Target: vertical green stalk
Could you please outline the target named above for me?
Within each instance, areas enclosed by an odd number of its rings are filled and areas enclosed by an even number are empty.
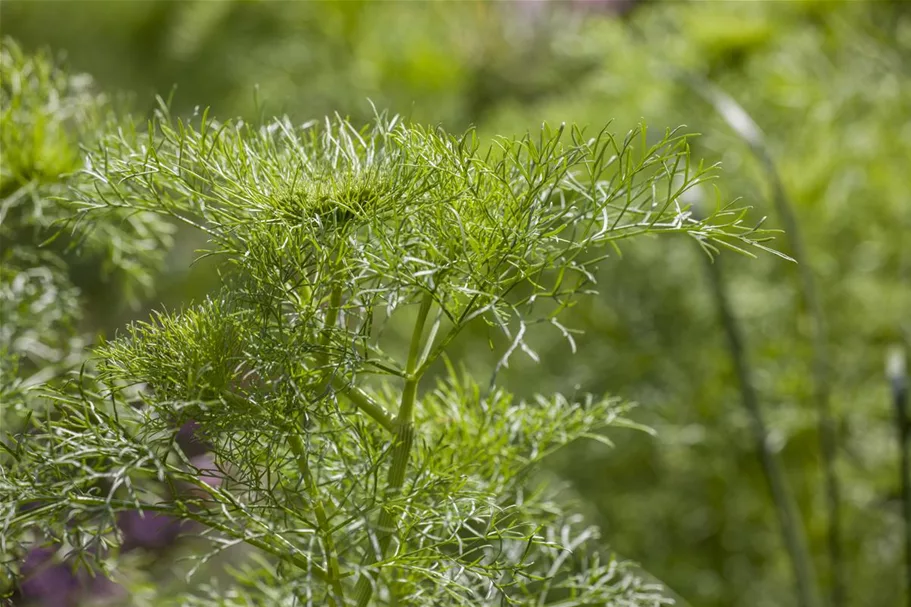
[[[817,421],[820,451],[822,458],[828,519],[827,539],[830,565],[831,603],[834,607],[840,607],[846,603],[847,595],[845,584],[847,577],[844,568],[841,539],[841,494],[840,485],[835,469],[837,454],[836,424],[831,409],[828,346],[828,339],[823,308],[795,212],[786,192],[771,155],[763,140],[758,137],[753,140],[746,140],[751,150],[766,172],[773,191],[773,201],[784,226],[784,232],[791,246],[791,254],[797,262],[803,302],[809,323],[812,348],[812,370],[814,381],[813,395],[817,412]]]
[[[801,607],[815,607],[819,605],[815,585],[815,576],[800,522],[799,514],[789,490],[786,478],[779,462],[768,445],[768,433],[751,373],[740,325],[733,313],[724,285],[720,257],[713,260],[707,258],[706,265],[712,290],[726,336],[740,386],[742,401],[751,421],[751,427],[762,467],[772,496],[784,541],[790,557],[797,587],[798,602]]]
[[[333,593],[330,598],[331,604],[337,607],[344,607],[345,603],[336,548],[333,540],[331,526],[323,503],[318,494],[318,489],[315,484],[309,467],[307,451],[303,441],[299,435],[293,433],[288,440],[295,456],[298,468],[301,474],[315,514],[326,560],[328,579]]]
[[[817,414],[817,426],[825,489],[828,524],[827,533],[831,606],[842,607],[848,601],[841,536],[841,489],[836,471],[837,443],[836,425],[830,402],[830,365],[828,353],[828,339],[823,307],[794,208],[786,192],[761,129],[747,112],[729,95],[709,81],[688,73],[681,73],[680,77],[695,93],[705,99],[719,115],[746,144],[765,172],[771,188],[773,203],[784,227],[785,235],[790,244],[792,256],[797,263],[802,299],[809,324],[812,355],[813,398]]]
[[[900,464],[900,482],[903,520],[904,524],[906,605],[911,607],[911,452],[911,419],[909,415],[907,402],[908,398],[908,385],[904,352],[900,347],[896,347],[890,354],[887,364],[887,374],[890,381],[895,412]]]
[[[387,480],[386,498],[391,499],[398,495],[403,486],[414,438],[413,413],[421,374],[417,374],[424,328],[433,300],[431,294],[427,291],[423,297],[411,340],[406,368],[406,380],[403,390],[399,410],[395,422],[396,429],[392,454],[392,461]],[[364,565],[372,565],[384,557],[395,531],[395,515],[389,507],[383,507],[378,522],[378,554],[370,553]],[[355,591],[358,607],[366,607],[373,595],[374,583],[367,574],[362,574],[357,584]]]

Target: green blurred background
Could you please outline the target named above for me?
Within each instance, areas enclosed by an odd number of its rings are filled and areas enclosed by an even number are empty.
[[[716,185],[721,200],[740,199],[781,228],[771,174],[750,148],[748,116],[755,122],[798,222],[827,328],[828,381],[837,440],[836,471],[841,484],[845,606],[898,606],[904,583],[896,431],[882,362],[889,345],[909,343],[911,323],[911,216],[911,2],[633,2],[628,0],[463,2],[264,2],[232,0],[58,2],[7,0],[0,3],[0,28],[27,48],[64,52],[71,70],[92,74],[100,91],[130,97],[124,104],[140,117],[155,105],[155,95],[171,96],[175,114],[188,116],[207,106],[220,117],[285,113],[300,122],[335,113],[365,121],[378,108],[457,131],[475,125],[482,136],[518,134],[547,122],[573,122],[622,134],[642,122],[659,131],[681,125],[695,134],[694,156],[722,167]],[[640,402],[635,418],[659,431],[655,439],[641,433],[617,436],[613,452],[580,445],[553,462],[601,526],[612,550],[636,561],[693,605],[766,607],[796,605],[791,572],[699,249],[685,239],[634,241],[601,267],[598,297],[583,301],[566,318],[578,330],[576,356],[558,330],[534,336],[542,362],[517,361],[498,378],[519,394],[584,391],[614,393]],[[769,441],[783,462],[801,513],[822,594],[834,586],[827,555],[827,522],[813,373],[812,326],[797,265],[769,256],[754,260],[725,253],[722,278],[744,333],[751,371],[770,430]],[[88,285],[87,313],[92,329],[109,335],[152,308],[177,307],[202,296],[218,282],[212,266],[193,264],[196,237],[181,232],[152,298],[131,308],[107,296],[104,283]],[[494,356],[463,339],[463,363],[480,373],[488,373]],[[727,92],[747,114],[707,99],[714,87]],[[790,254],[793,242],[782,235],[775,244]]]

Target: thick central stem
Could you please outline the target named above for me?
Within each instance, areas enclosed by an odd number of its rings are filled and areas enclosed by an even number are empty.
[[[425,324],[433,301],[431,294],[425,292],[414,328],[410,345],[406,369],[406,381],[404,386],[398,414],[395,420],[395,441],[392,452],[392,461],[387,478],[386,499],[391,500],[400,493],[404,482],[414,438],[413,413],[421,374],[417,373],[420,363],[419,358]],[[395,531],[395,516],[393,510],[387,505],[382,508],[378,524],[378,551],[369,556],[365,565],[371,565],[384,558]],[[363,573],[358,582],[355,593],[358,607],[367,607],[374,590],[374,580]]]
[[[412,335],[406,368],[406,382],[404,388],[396,423],[400,425],[404,422],[411,422],[416,395],[417,387],[420,378],[417,374],[421,344],[424,328],[433,299],[427,292],[423,297]]]

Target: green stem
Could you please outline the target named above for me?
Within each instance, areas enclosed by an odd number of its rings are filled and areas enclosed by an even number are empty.
[[[396,423],[411,422],[415,400],[417,385],[420,380],[420,376],[417,372],[423,331],[433,300],[431,295],[428,291],[423,298],[412,336],[406,368],[406,381]]]
[[[891,384],[898,438],[900,470],[900,479],[902,511],[904,522],[905,565],[906,605],[911,606],[911,451],[911,420],[908,413],[908,384],[906,375],[904,355],[901,349],[897,348],[891,355],[887,365],[887,373]]]
[[[399,494],[403,486],[414,438],[413,413],[415,405],[418,385],[422,375],[417,372],[422,338],[428,314],[433,302],[432,295],[428,291],[423,297],[411,340],[406,369],[406,378],[399,409],[395,422],[395,442],[392,453],[392,463],[388,473],[386,494],[387,500]],[[378,524],[378,550],[377,554],[369,553],[364,565],[369,566],[384,558],[395,531],[395,516],[393,510],[387,506],[382,508]],[[358,607],[366,607],[373,595],[374,581],[366,574],[362,574],[357,584],[355,591]]]
[[[331,600],[332,604],[340,607],[344,606],[344,595],[340,580],[340,570],[329,523],[324,506],[318,495],[318,490],[313,480],[307,457],[307,451],[301,437],[297,434],[292,434],[289,438],[289,443],[295,456],[297,465],[309,493],[317,520],[318,530],[322,537],[328,568],[327,570],[317,569],[322,574],[321,578],[331,586],[334,594]],[[227,390],[223,390],[222,397],[233,402],[245,402],[243,398]],[[309,561],[296,561],[292,558],[292,562],[299,566],[306,564],[307,568],[312,567]],[[261,549],[262,545],[253,544]]]
[[[332,604],[341,607],[345,606],[344,593],[340,579],[340,571],[337,554],[328,517],[322,501],[318,495],[318,489],[315,484],[309,467],[307,451],[303,441],[299,435],[293,433],[289,438],[289,443],[296,459],[297,465],[311,499],[311,503],[317,520],[325,554],[327,577],[333,593],[330,599]]]
[[[337,377],[329,381],[332,388],[347,397],[352,404],[379,423],[383,428],[390,432],[395,432],[395,422],[383,408],[358,387],[346,385]],[[342,297],[342,290],[340,286],[336,285],[330,294],[329,307],[326,314],[326,319],[320,344],[322,351],[320,355],[321,365],[327,364],[328,356],[328,348],[331,341],[331,332],[337,323]]]
[[[713,260],[707,258],[706,267],[715,301],[728,342],[728,346],[740,387],[742,401],[751,422],[751,428],[762,468],[771,493],[785,545],[791,560],[796,582],[798,603],[802,607],[817,607],[819,603],[815,587],[815,576],[804,536],[799,513],[789,489],[787,479],[779,461],[769,446],[768,431],[759,401],[746,351],[741,327],[733,312],[724,284],[720,257]]]
[[[362,390],[356,386],[350,385],[345,385],[341,380],[337,379],[333,381],[333,387],[339,393],[343,395],[353,404],[359,409],[379,423],[383,428],[391,433],[395,433],[396,430],[395,421],[383,407],[377,403],[367,394]]]
[[[765,172],[771,187],[773,203],[784,225],[784,232],[790,243],[792,256],[797,263],[802,299],[809,323],[812,352],[813,399],[816,407],[818,432],[827,508],[827,541],[830,575],[830,599],[832,607],[841,607],[846,604],[848,597],[847,583],[849,578],[845,570],[842,541],[841,518],[841,489],[836,470],[837,450],[837,428],[831,405],[828,342],[824,310],[794,207],[787,193],[761,129],[749,118],[751,123],[745,126],[740,117],[749,115],[729,94],[707,80],[684,73],[682,77],[685,83],[708,102],[746,144]]]
[[[340,309],[342,296],[342,289],[340,285],[336,284],[333,288],[330,295],[329,306],[327,310],[320,344],[322,351],[320,355],[323,365],[328,359],[328,354],[327,350],[331,340],[331,332],[336,326]]]
[[[847,583],[849,579],[845,569],[841,535],[841,486],[836,472],[837,454],[837,428],[831,405],[829,369],[828,338],[823,307],[816,285],[812,267],[805,249],[793,206],[789,201],[770,154],[765,147],[756,146],[753,151],[765,167],[774,191],[774,200],[785,227],[785,233],[790,240],[793,256],[797,263],[805,309],[809,322],[813,355],[812,374],[814,383],[813,394],[817,412],[817,424],[825,490],[828,521],[827,534],[832,607],[841,607],[846,604],[848,593]]]
[[[311,502],[317,522],[326,560],[328,581],[332,591],[330,598],[331,605],[343,607],[345,603],[343,589],[341,585],[338,560],[326,511],[309,467],[308,454],[303,440],[299,434],[292,433],[288,441],[295,456],[298,469],[301,474]],[[318,357],[322,366],[326,365],[329,359],[328,350],[332,337],[331,333],[337,324],[342,298],[342,287],[337,283],[331,291],[320,343],[320,350]]]

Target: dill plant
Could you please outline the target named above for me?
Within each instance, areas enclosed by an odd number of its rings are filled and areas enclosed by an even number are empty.
[[[538,472],[538,464],[557,449],[581,438],[611,443],[604,433],[610,427],[638,427],[624,417],[630,405],[615,397],[551,395],[520,402],[495,381],[497,370],[519,351],[536,356],[525,340],[532,328],[550,328],[575,342],[561,319],[579,297],[593,292],[595,267],[626,238],[665,233],[692,236],[710,255],[720,248],[767,251],[768,232],[746,222],[745,209],[720,205],[708,217],[694,218],[681,195],[711,177],[711,168],[690,166],[686,136],[672,131],[651,139],[644,128],[619,139],[605,130],[589,136],[577,128],[542,128],[539,134],[482,144],[472,130],[457,136],[381,114],[362,129],[339,117],[298,125],[283,117],[258,125],[200,117],[191,123],[173,119],[164,103],[146,127],[107,128],[85,151],[84,164],[69,196],[77,232],[106,219],[156,216],[198,228],[209,240],[203,255],[220,257],[221,289],[183,311],[158,313],[95,350],[96,371],[40,392],[53,414],[8,437],[0,485],[0,526],[6,555],[51,540],[109,574],[116,570],[119,514],[134,511],[175,517],[212,548],[197,553],[188,575],[224,549],[243,543],[257,550],[235,572],[229,589],[214,581],[174,600],[182,604],[445,605],[654,605],[668,603],[661,590],[599,547],[597,530],[585,524]],[[463,328],[484,323],[500,356],[491,382],[480,383],[446,352]],[[213,455],[204,468],[175,445],[178,428],[192,421]]]

